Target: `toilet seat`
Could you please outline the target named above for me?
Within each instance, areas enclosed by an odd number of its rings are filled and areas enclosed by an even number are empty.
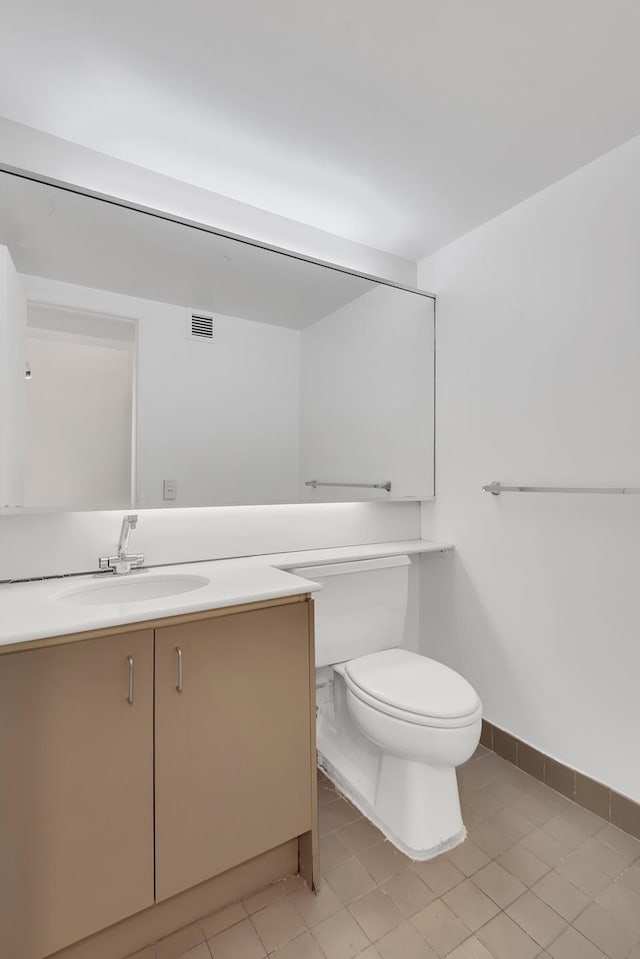
[[[462,676],[443,664],[422,655],[401,649],[391,649],[360,657],[343,664],[340,670],[351,693],[364,703],[385,714],[412,724],[440,728],[458,728],[476,723],[482,714],[482,706],[475,690]]]

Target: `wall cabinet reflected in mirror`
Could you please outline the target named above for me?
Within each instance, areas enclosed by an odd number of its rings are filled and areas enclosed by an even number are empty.
[[[424,499],[433,496],[434,298],[169,219],[12,174],[0,173],[0,509],[98,509]]]

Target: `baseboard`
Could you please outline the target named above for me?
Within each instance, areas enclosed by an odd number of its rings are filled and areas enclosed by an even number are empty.
[[[633,836],[640,839],[640,804],[616,792],[606,785],[590,778],[536,749],[509,733],[483,719],[480,743],[525,772],[584,808],[594,813]]]

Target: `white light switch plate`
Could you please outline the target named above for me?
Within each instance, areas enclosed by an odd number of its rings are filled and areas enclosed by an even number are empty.
[[[176,500],[177,496],[177,484],[176,480],[169,479],[165,479],[163,483],[163,499],[166,501],[172,500]]]

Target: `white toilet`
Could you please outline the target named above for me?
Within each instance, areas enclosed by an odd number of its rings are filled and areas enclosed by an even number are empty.
[[[294,571],[323,585],[322,591],[315,594],[316,673],[318,710],[317,721],[318,762],[333,782],[400,849],[413,859],[426,860],[459,844],[467,832],[462,822],[455,768],[471,757],[479,742],[482,712],[480,700],[472,686],[456,672],[431,658],[397,648],[402,642],[407,605],[409,557],[394,556],[378,559],[302,568]]]

